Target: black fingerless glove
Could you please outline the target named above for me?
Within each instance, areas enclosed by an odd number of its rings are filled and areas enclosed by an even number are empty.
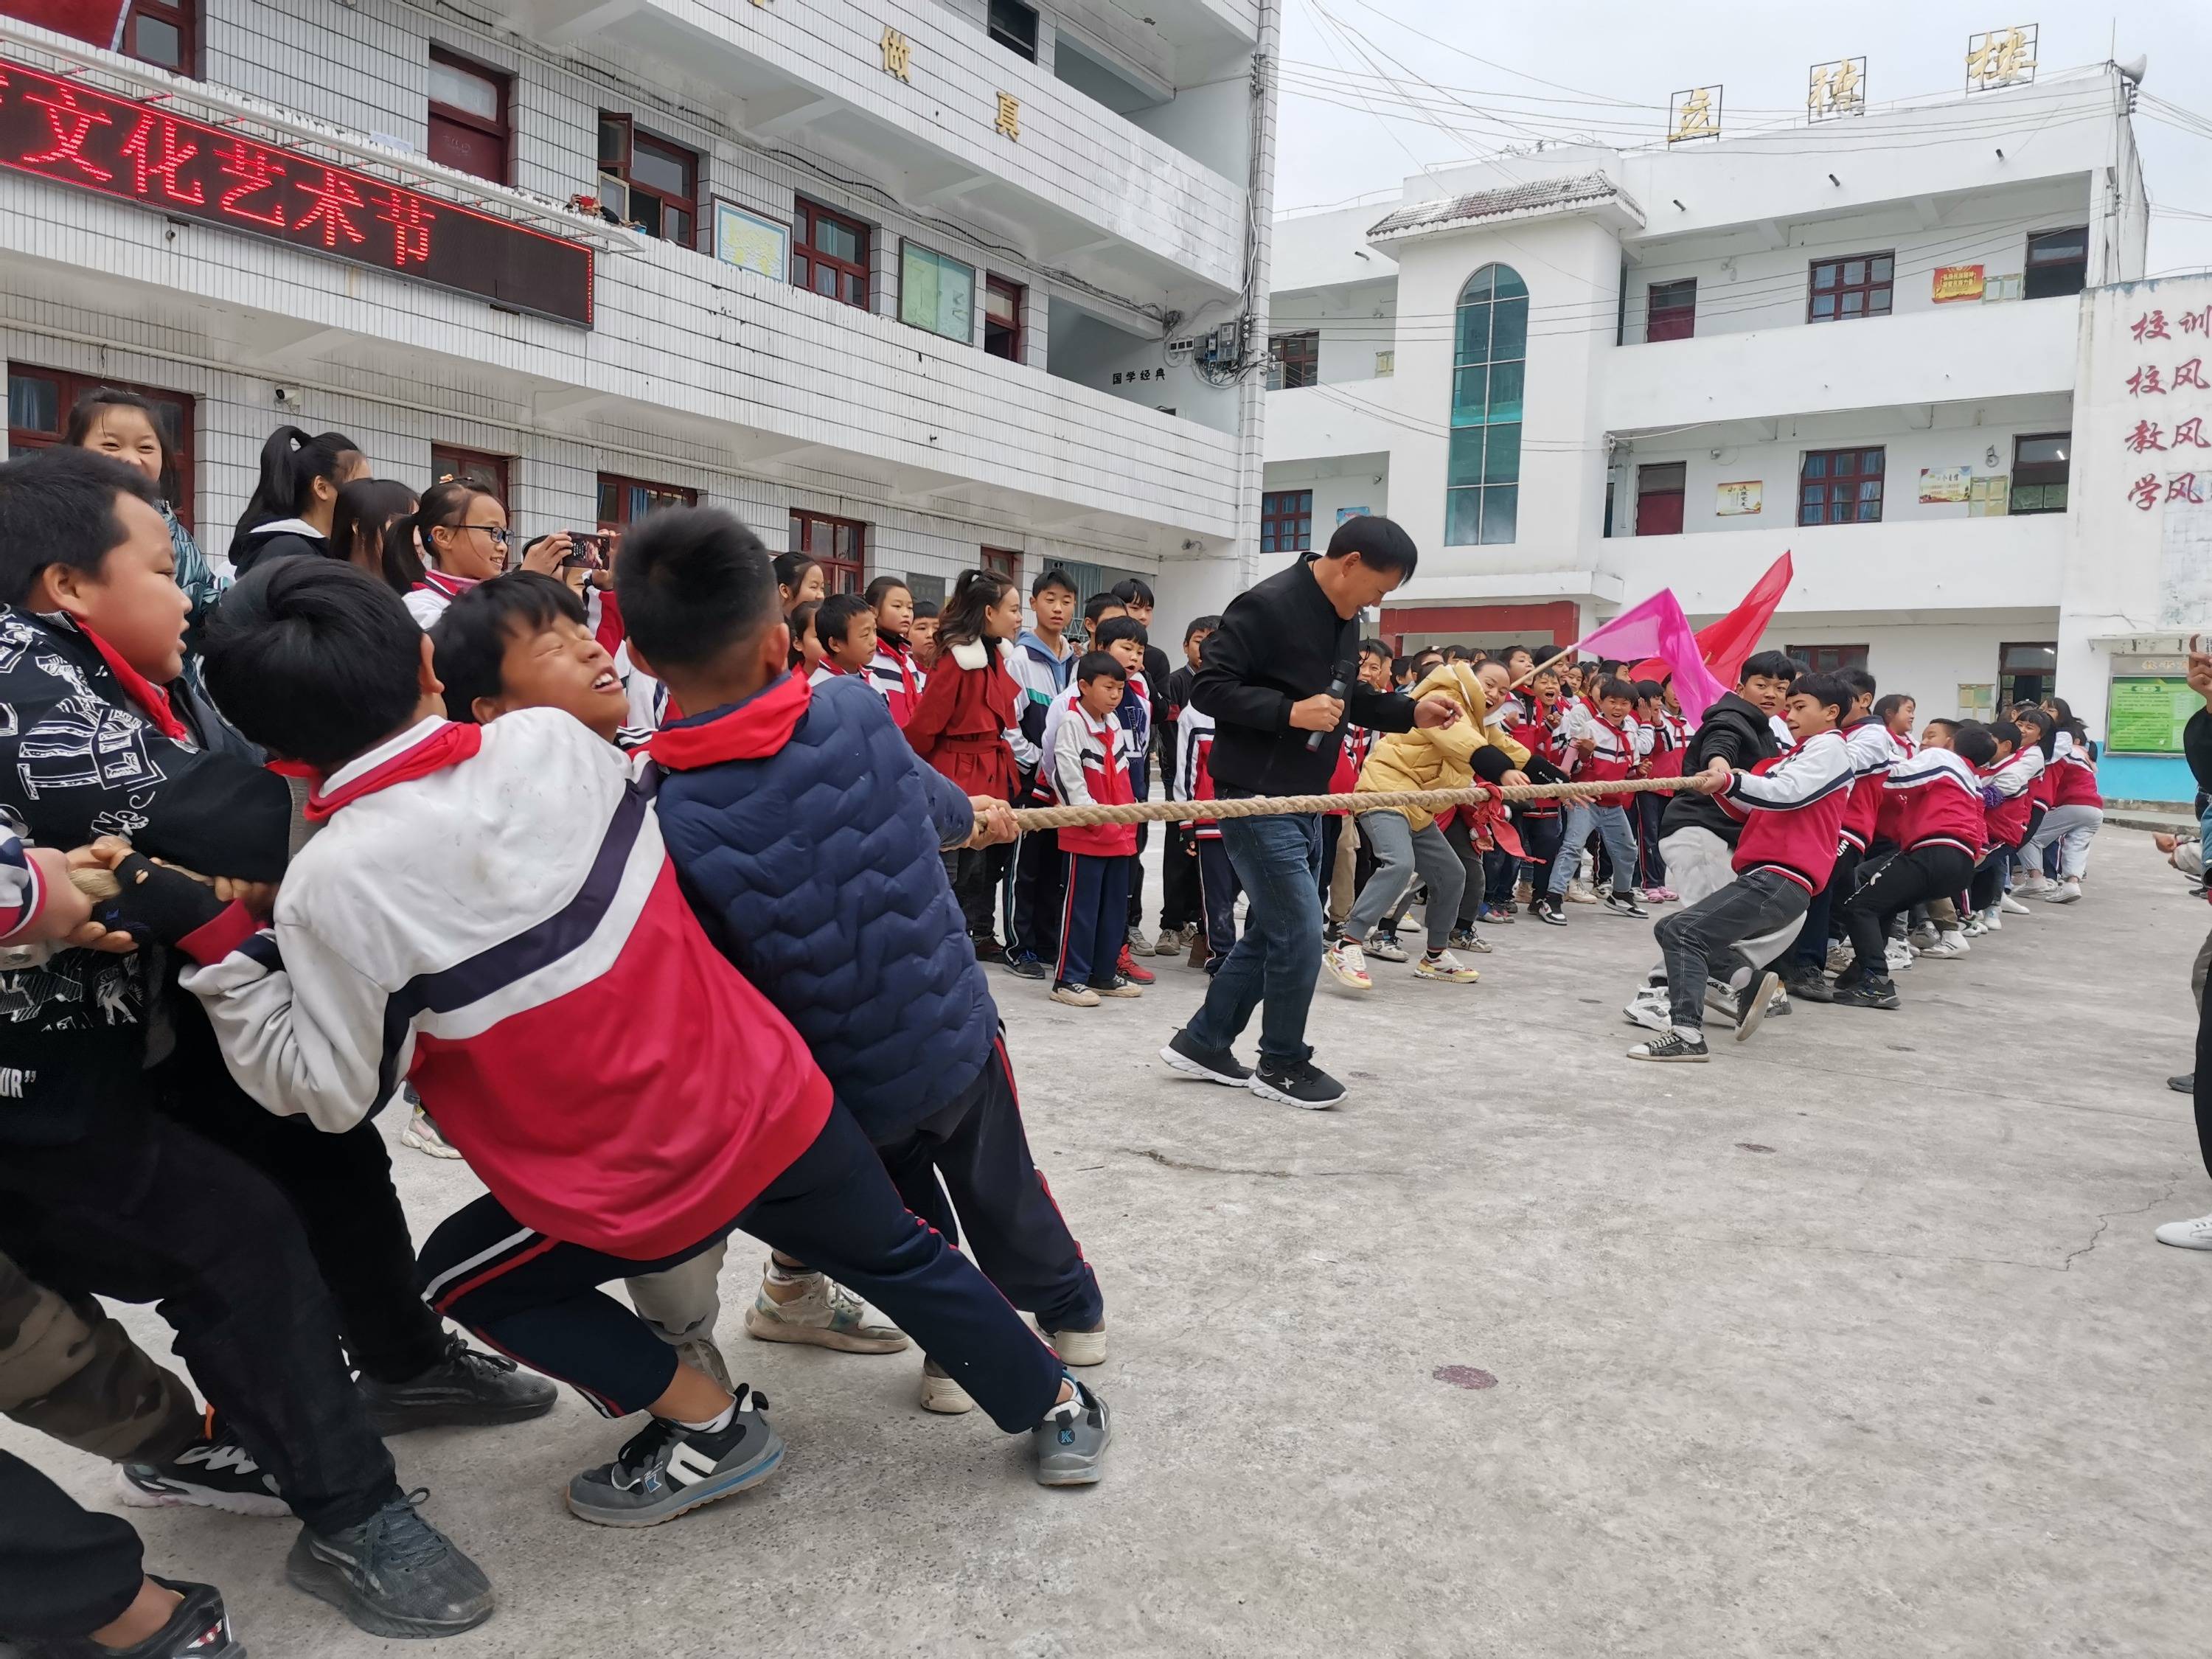
[[[94,919],[111,931],[129,933],[135,939],[174,944],[199,929],[229,908],[211,886],[134,853],[123,859],[113,871],[122,891],[117,898],[100,905]]]

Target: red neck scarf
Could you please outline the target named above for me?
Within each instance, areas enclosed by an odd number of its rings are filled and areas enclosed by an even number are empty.
[[[455,598],[480,584],[481,579],[472,579],[448,574],[434,568],[425,568],[423,582],[417,584],[417,589],[428,588],[441,593],[450,599]]]
[[[173,741],[196,744],[195,739],[173,710],[167,693],[137,672],[99,635],[80,623],[77,629],[93,646],[123,690],[155,728]]]
[[[654,732],[646,746],[653,761],[672,772],[693,769],[732,760],[761,758],[781,750],[810,707],[811,690],[805,678],[787,672],[766,690],[710,720],[696,726],[665,726]]]
[[[310,792],[303,815],[313,823],[325,821],[347,805],[398,783],[425,776],[476,756],[482,745],[482,728],[475,725],[447,721],[417,743],[326,793],[320,786]]]

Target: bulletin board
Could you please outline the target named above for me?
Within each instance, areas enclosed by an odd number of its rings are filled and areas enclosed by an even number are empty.
[[[2183,753],[2182,731],[2190,718],[2205,704],[2179,676],[2116,675],[2112,678],[2107,720],[2107,748],[2115,753],[2166,755]]]

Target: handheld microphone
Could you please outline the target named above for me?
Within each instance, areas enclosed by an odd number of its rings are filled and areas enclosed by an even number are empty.
[[[1338,665],[1335,677],[1328,687],[1327,696],[1341,702],[1346,696],[1356,672],[1356,660],[1348,659]],[[1306,746],[1308,752],[1316,751],[1326,738],[1331,735],[1334,728],[1326,731],[1315,731],[1310,734]]]

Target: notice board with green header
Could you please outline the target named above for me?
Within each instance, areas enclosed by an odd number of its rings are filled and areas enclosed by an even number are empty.
[[[2112,753],[2180,754],[2183,750],[2182,731],[2191,715],[2204,706],[2203,699],[2180,676],[2115,675],[2112,680],[2107,723],[2107,747]]]

